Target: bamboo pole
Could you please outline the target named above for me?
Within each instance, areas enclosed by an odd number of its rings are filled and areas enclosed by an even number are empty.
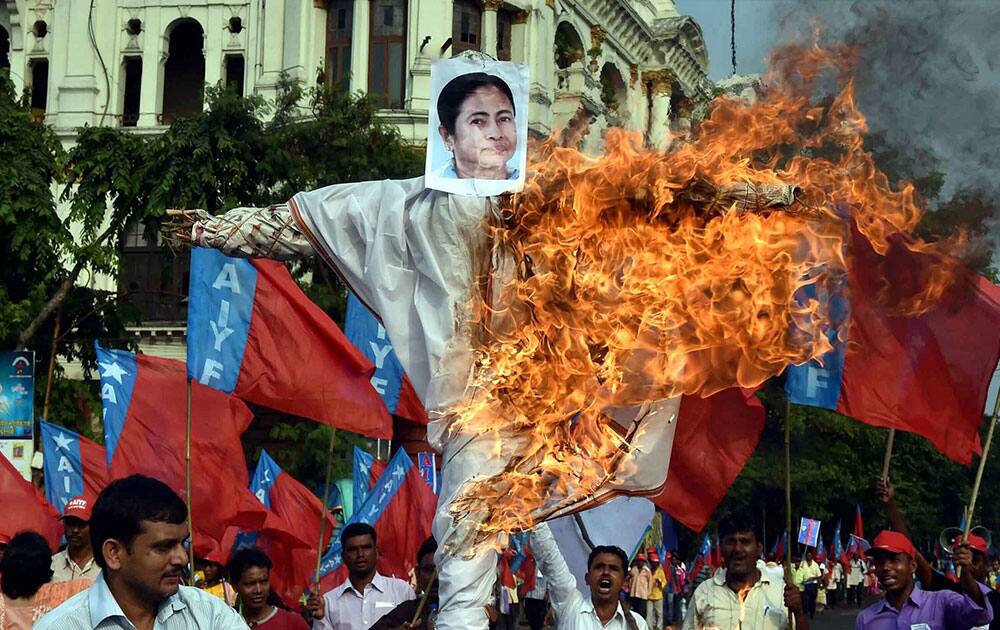
[[[57,346],[61,325],[61,311],[57,309],[56,313],[50,358],[47,371],[46,388],[44,398],[42,419],[49,421],[48,415],[53,376],[56,359]]]
[[[431,590],[438,577],[438,572],[436,567],[422,595],[410,624],[411,626],[415,626],[419,620],[428,599]]]
[[[998,418],[1000,415],[1000,392],[998,392],[994,410],[990,423],[974,482],[967,511],[967,517],[965,520],[965,526],[963,534],[963,542],[967,542],[972,524],[972,520],[985,467]]]
[[[888,478],[891,458],[893,451],[894,439],[896,432],[896,428],[890,428],[888,434],[883,463],[881,480],[886,481]]]
[[[1000,415],[1000,391],[998,393],[993,413],[991,417],[986,439],[983,446],[983,450],[977,470],[973,485],[969,503],[965,510],[964,527],[962,537],[962,544],[967,543],[969,538],[972,525],[972,520],[986,463],[998,418]],[[958,567],[956,571],[957,576],[961,578],[961,567]]]
[[[791,451],[790,447],[791,437],[790,411],[791,403],[786,398],[785,431],[784,441],[785,451],[785,496],[786,518],[786,532],[791,533],[792,529],[791,477]],[[791,548],[785,550],[784,566],[785,570],[785,578],[786,584],[792,584],[791,559]]]
[[[324,543],[326,519],[328,511],[327,504],[328,506],[332,469],[332,462],[335,445],[336,431],[334,427],[331,431],[327,454],[323,501],[321,515],[320,532],[319,536],[317,558],[314,579],[314,585],[318,594],[318,588],[320,577],[322,558],[324,551]]]
[[[191,452],[192,430],[192,382],[190,376],[186,380],[187,389],[186,410],[186,443],[185,448],[186,470],[186,495],[189,537],[189,564],[191,585],[194,585],[195,575],[195,547],[193,525],[191,490]]]

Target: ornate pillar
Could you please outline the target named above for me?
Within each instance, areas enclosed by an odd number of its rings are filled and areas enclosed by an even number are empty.
[[[649,123],[649,144],[656,148],[665,148],[670,140],[669,124],[670,104],[674,75],[667,69],[643,72],[643,82],[648,85],[651,92],[652,101],[651,116]]]
[[[519,11],[512,16],[511,25],[511,61],[523,62],[531,58],[530,56],[528,38],[528,30],[527,26],[529,15],[529,11]]]
[[[503,4],[503,0],[482,0],[483,9],[481,25],[482,42],[481,51],[495,58],[497,57],[498,35],[498,17],[497,13],[499,9]]]
[[[351,67],[350,90],[354,92],[359,90],[367,92],[368,86],[368,67],[370,43],[370,0],[355,0],[353,16],[351,50]]]

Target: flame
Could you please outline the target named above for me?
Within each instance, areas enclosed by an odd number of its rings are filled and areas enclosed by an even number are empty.
[[[791,365],[821,358],[845,325],[831,316],[831,298],[843,288],[849,263],[844,254],[853,226],[879,254],[886,254],[891,240],[911,234],[923,212],[912,183],[894,190],[863,147],[867,124],[856,104],[850,71],[855,58],[848,47],[821,48],[815,44],[775,52],[765,94],[753,105],[723,98],[713,101],[709,115],[690,139],[677,139],[667,153],[646,148],[640,135],[615,129],[607,131],[604,156],[591,157],[550,140],[534,149],[526,189],[505,203],[501,224],[492,228],[494,243],[514,261],[509,280],[475,304],[481,330],[474,395],[451,411],[460,428],[497,435],[497,445],[513,436],[524,443],[502,474],[470,484],[451,510],[458,516],[478,515],[479,541],[499,532],[526,529],[574,497],[587,496],[632,465],[631,441],[608,416],[608,410],[688,394],[706,396],[730,386],[754,387]],[[905,299],[896,295],[899,308],[911,311],[927,308],[941,295],[953,270],[943,265]],[[818,103],[811,96],[831,75],[841,88],[834,98]],[[908,238],[908,247],[930,252],[939,246]]]

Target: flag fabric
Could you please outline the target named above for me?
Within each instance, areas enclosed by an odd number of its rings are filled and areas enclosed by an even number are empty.
[[[272,590],[290,607],[297,609],[302,595],[314,577],[320,532],[320,521],[324,516],[322,501],[301,483],[283,471],[266,450],[262,450],[251,485],[251,491],[269,511],[268,518],[256,542],[267,552],[274,565],[271,571]],[[337,525],[332,515],[326,513],[323,549],[327,547]]]
[[[845,334],[831,340],[835,347],[818,361],[787,369],[786,390],[790,402],[830,409],[872,425],[913,432],[927,438],[938,450],[958,463],[969,464],[973,454],[981,452],[978,429],[982,422],[989,385],[1000,355],[1000,289],[982,277],[962,271],[947,279],[948,287],[939,301],[915,316],[898,316],[890,305],[903,304],[942,270],[959,269],[960,263],[946,256],[912,252],[902,241],[891,242],[885,257],[876,254],[867,240],[856,235],[852,240],[850,272],[845,290],[831,299],[833,319],[850,322]],[[815,293],[815,286],[808,285],[803,294]]]
[[[856,510],[854,527],[853,531],[853,535],[859,538],[864,539],[865,537],[862,516],[859,504],[856,504]]]
[[[371,437],[390,438],[393,422],[382,401],[369,383],[375,366],[349,342],[329,316],[305,296],[282,263],[259,259],[249,260],[228,257],[213,249],[193,248],[191,260],[187,353],[188,375],[200,383],[258,405]]]
[[[678,548],[678,541],[676,527],[673,517],[669,514],[665,512],[661,512],[662,528],[662,534],[663,546],[666,551],[676,551]]]
[[[735,388],[721,391],[709,397],[684,396],[681,401],[666,482],[662,493],[652,499],[655,504],[692,530],[699,531],[704,528],[712,514],[755,450],[765,421],[765,410],[751,390]]]
[[[421,545],[431,534],[431,524],[438,500],[424,482],[409,456],[403,449],[399,449],[389,462],[365,501],[347,523],[362,522],[374,526],[380,547],[393,552],[379,555],[378,571],[407,581],[416,564],[415,557]],[[337,538],[323,557],[321,568],[321,592],[326,592],[344,580],[347,573],[341,558],[341,541]]]
[[[817,543],[815,557],[816,561],[821,564],[826,562],[827,556],[826,549],[823,542],[821,534],[817,536]]]
[[[186,370],[183,362],[97,346],[109,479],[118,479],[133,474],[143,474],[163,481],[182,497],[186,497],[186,471],[185,450],[187,411]],[[229,526],[250,530],[259,529],[267,513],[248,488],[249,479],[240,437],[253,418],[245,403],[193,381],[191,387],[192,440],[191,449],[192,518],[196,537],[204,534],[220,545]]]
[[[844,550],[841,539],[841,521],[838,520],[835,527],[833,541],[831,550],[833,558],[840,562],[844,562]]]
[[[712,542],[708,533],[705,533],[701,544],[694,558],[691,563],[691,568],[687,574],[691,579],[695,578],[705,565],[709,563],[712,549]]]
[[[869,542],[865,539],[855,535],[856,534],[850,534],[846,553],[849,557],[856,553],[858,554],[862,554],[870,548]]]
[[[800,520],[800,524],[797,542],[808,547],[816,547],[819,536],[820,528],[820,521],[803,517]]]
[[[370,491],[386,468],[386,464],[361,448],[355,446],[353,452],[353,511],[358,511],[367,499]]]
[[[426,425],[428,420],[423,404],[403,370],[384,327],[372,313],[357,297],[353,292],[349,292],[344,330],[347,339],[365,355],[376,367],[370,381],[372,386],[381,397],[389,413],[418,423]]]
[[[771,550],[771,553],[775,554],[776,561],[781,562],[784,558],[786,549],[787,549],[788,534],[787,530],[778,536]]]
[[[108,482],[107,462],[105,449],[96,443],[64,427],[44,421],[40,421],[46,500],[62,514],[69,499],[84,495],[92,503]]]
[[[440,493],[440,477],[437,470],[436,453],[432,452],[421,452],[417,454],[418,460],[418,465],[421,476],[436,495]]]
[[[713,571],[721,566],[722,566],[722,561],[721,548],[717,532],[714,538],[709,556],[709,565]]]
[[[29,481],[25,480],[17,469],[4,456],[0,454],[0,506],[3,506],[3,516],[0,520],[0,534],[9,538],[22,531],[29,530],[39,533],[46,539],[53,553],[57,551],[64,531],[59,520],[59,513]]]

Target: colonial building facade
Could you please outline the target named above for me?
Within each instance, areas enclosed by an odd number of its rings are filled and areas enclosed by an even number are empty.
[[[242,93],[274,97],[282,74],[335,89],[368,92],[381,104],[382,114],[413,144],[426,141],[431,62],[469,49],[529,65],[531,80],[529,122],[531,132],[539,138],[582,121],[590,127],[581,148],[600,152],[603,130],[616,125],[643,133],[649,144],[659,146],[669,141],[671,128],[704,111],[713,88],[707,79],[708,61],[700,27],[689,17],[681,16],[671,0],[0,0],[0,64],[7,68],[18,89],[26,89],[37,118],[52,126],[66,146],[74,142],[76,128],[85,125],[118,125],[143,133],[159,133],[174,119],[201,110],[204,84],[228,83]],[[184,270],[174,270],[169,286],[163,285],[163,252],[158,243],[148,243],[138,229],[126,239],[126,263],[119,284],[144,297],[140,307],[148,323],[139,330],[145,347],[161,338],[167,342],[149,352],[183,357]]]

